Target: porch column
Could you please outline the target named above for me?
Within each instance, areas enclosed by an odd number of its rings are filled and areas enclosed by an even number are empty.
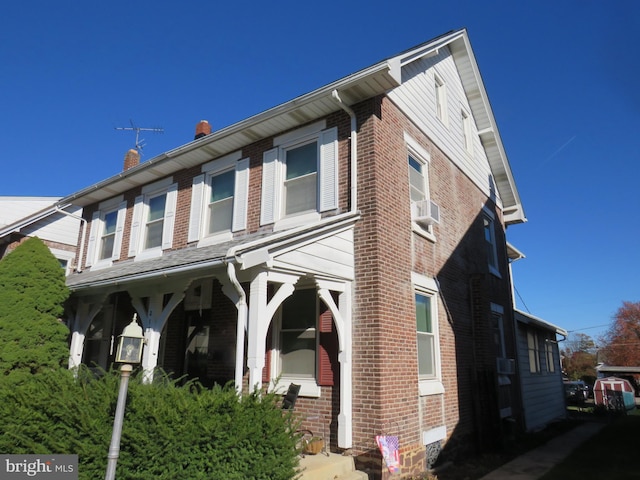
[[[236,391],[240,394],[242,390],[243,381],[245,333],[247,328],[247,319],[248,311],[245,292],[243,290],[237,279],[234,265],[230,262],[227,267],[228,278],[221,279],[222,291],[234,304],[237,310],[236,340],[235,363],[235,374],[234,379]]]
[[[265,320],[261,319],[262,313],[266,311],[267,299],[267,272],[259,272],[250,283],[250,294],[248,318],[248,340],[247,363],[249,371],[249,390],[262,387],[262,372],[265,362],[265,345],[267,328],[262,328],[262,324]]]
[[[163,309],[163,302],[165,293],[155,293],[148,297],[149,301],[148,309],[145,310],[141,297],[131,295],[133,305],[140,317],[144,331],[145,341],[145,346],[143,351],[142,366],[144,371],[143,380],[146,383],[150,383],[153,379],[154,371],[158,364],[158,356],[160,344],[161,332],[165,325],[168,318],[177,305],[181,302],[184,297],[187,285],[182,289],[172,292],[171,297],[167,304]]]
[[[102,310],[104,301],[107,297],[102,295],[99,299],[85,300],[80,300],[70,329],[72,334],[71,338],[68,365],[69,370],[79,367],[81,363],[84,349],[84,344],[86,333],[96,315]]]
[[[340,410],[338,416],[338,447],[343,448],[352,448],[352,425],[353,421],[352,402],[352,323],[351,284],[347,283],[338,285],[319,280],[317,283],[319,296],[331,311],[337,329],[339,348],[338,359],[340,366],[340,393],[339,400]],[[336,306],[329,289],[340,292],[338,300],[339,306]]]

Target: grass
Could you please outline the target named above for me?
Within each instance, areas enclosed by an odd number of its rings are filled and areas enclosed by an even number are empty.
[[[554,480],[559,479],[568,480],[575,479],[604,478],[608,480],[640,478],[640,470],[638,466],[638,454],[637,439],[640,434],[640,412],[637,408],[629,415],[617,417],[597,434],[578,447],[574,452],[544,475],[540,480]]]

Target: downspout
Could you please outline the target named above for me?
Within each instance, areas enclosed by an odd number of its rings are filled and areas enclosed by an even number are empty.
[[[350,147],[351,157],[350,172],[351,178],[350,201],[350,210],[352,213],[357,211],[357,159],[358,161],[357,152],[357,122],[355,112],[350,107],[343,103],[336,89],[332,90],[332,97],[343,110],[350,116],[351,122],[351,128]]]
[[[79,255],[76,271],[80,274],[82,271],[82,261],[84,253],[84,247],[86,235],[87,225],[87,220],[80,216],[64,211],[62,208],[67,208],[70,204],[61,208],[57,206],[55,208],[56,212],[73,218],[81,221],[82,225],[82,230],[80,246]]]
[[[227,271],[228,277],[239,296],[237,304],[236,348],[235,376],[234,377],[236,391],[239,395],[242,391],[242,382],[244,363],[244,353],[245,333],[247,326],[247,306],[246,295],[239,281],[238,281],[235,267],[233,263],[226,260],[229,258],[234,258],[236,247],[231,247],[228,251],[225,260],[227,264]]]

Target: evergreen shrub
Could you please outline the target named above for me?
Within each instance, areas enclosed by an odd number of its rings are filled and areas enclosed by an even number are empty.
[[[280,397],[273,394],[246,394],[239,398],[232,385],[205,389],[196,383],[181,384],[162,375],[151,384],[142,384],[139,374],[130,379],[116,478],[131,480],[163,479],[290,480],[296,476],[297,461],[295,426],[290,413],[283,413],[279,405]],[[71,372],[61,369],[19,379],[12,377],[0,378],[0,453],[7,454],[79,454],[79,478],[83,480],[102,478],[105,472],[120,379],[118,370],[95,379],[87,368],[81,367],[75,378]]]

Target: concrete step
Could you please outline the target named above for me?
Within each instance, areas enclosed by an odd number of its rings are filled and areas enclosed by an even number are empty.
[[[300,480],[368,480],[368,474],[356,470],[354,461],[352,457],[331,453],[321,453],[316,455],[306,455],[300,459],[300,471],[301,473]]]

